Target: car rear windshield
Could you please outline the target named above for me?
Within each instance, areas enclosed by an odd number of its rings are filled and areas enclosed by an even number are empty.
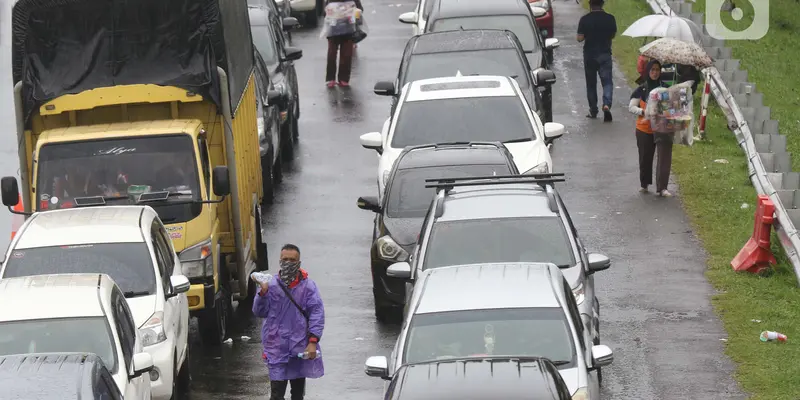
[[[453,265],[502,262],[550,262],[562,268],[573,266],[575,261],[571,243],[561,220],[557,217],[534,217],[530,218],[504,218],[437,222],[434,226],[427,247],[423,269],[435,268]]]
[[[513,173],[507,164],[484,164],[482,165],[457,165],[413,168],[398,170],[390,184],[386,216],[390,218],[421,218],[425,216],[435,193],[435,189],[425,187],[427,179],[436,179],[448,177],[463,177],[509,175]]]
[[[517,308],[459,311],[418,314],[412,317],[403,355],[403,363],[411,363],[462,358],[466,357],[493,356],[545,357],[559,366],[568,367],[575,363],[576,354],[569,323],[563,310],[556,307],[545,308]]]
[[[488,15],[485,16],[459,17],[438,19],[433,22],[430,31],[434,32],[475,29],[489,29],[508,30],[514,33],[518,38],[525,52],[535,52],[541,50],[536,37],[537,33],[530,19],[523,15]]]
[[[105,317],[87,317],[83,318],[70,318],[44,319],[8,322],[0,323],[0,355],[6,355],[36,353],[59,353],[68,352],[91,353],[98,355],[111,373],[116,373],[118,365],[113,337],[109,326]]]
[[[523,103],[518,96],[498,96],[443,99],[407,102],[403,103],[393,134],[391,148],[398,148],[433,143],[480,141],[498,141],[502,142],[522,139],[535,140],[536,136]]]
[[[148,247],[145,243],[105,243],[94,244],[17,249],[12,251],[3,273],[3,278],[39,275],[81,273],[99,273],[108,274],[117,284],[127,297],[131,297],[156,294],[155,272]]]
[[[528,87],[528,74],[517,50],[513,49],[487,49],[483,50],[435,53],[412,55],[408,63],[405,75],[400,83],[401,88],[407,82],[418,80],[459,75],[486,75],[509,76],[515,78],[522,89]]]

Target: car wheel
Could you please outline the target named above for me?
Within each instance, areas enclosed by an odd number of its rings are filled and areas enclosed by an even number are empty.
[[[262,176],[262,183],[263,191],[262,204],[272,204],[274,199],[274,185],[273,168],[272,164],[273,158],[272,154],[267,154],[266,156],[261,158]]]
[[[392,307],[386,306],[377,294],[374,294],[374,306],[375,316],[377,320],[381,323],[386,323],[390,321],[393,309]]]
[[[173,372],[172,387],[170,400],[179,400],[178,381],[178,377],[177,358],[177,350],[173,358]]]
[[[287,122],[281,129],[281,148],[282,158],[285,163],[292,160],[294,156],[294,146],[293,139],[292,126],[293,116],[291,112],[289,116],[288,114]]]
[[[291,129],[292,137],[295,142],[299,141],[299,127],[298,118],[293,116],[292,115],[291,125]]]
[[[272,169],[273,182],[276,184],[283,182],[283,152],[281,151],[276,159]]]
[[[305,25],[311,28],[316,28],[318,25],[318,15],[319,17],[318,7],[315,6],[314,10],[308,11],[303,14]]]
[[[185,393],[188,389],[190,385],[191,380],[190,367],[190,353],[187,348],[186,354],[183,363],[178,370],[177,381],[178,379],[178,389]]]

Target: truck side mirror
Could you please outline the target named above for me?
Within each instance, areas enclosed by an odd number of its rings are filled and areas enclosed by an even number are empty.
[[[228,166],[217,166],[213,168],[212,175],[212,181],[214,194],[218,196],[225,196],[230,194],[230,183],[228,170]]]
[[[2,198],[3,205],[8,207],[12,207],[16,206],[19,202],[19,192],[17,180],[13,177],[8,176],[4,177],[0,180],[0,195]]]

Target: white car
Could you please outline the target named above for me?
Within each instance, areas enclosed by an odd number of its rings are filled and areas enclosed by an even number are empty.
[[[401,23],[412,24],[413,31],[413,35],[417,35],[424,32],[428,17],[436,0],[419,0],[414,11],[407,12],[400,15],[398,19]]]
[[[532,112],[516,80],[510,77],[482,75],[433,78],[405,83],[393,114],[385,123],[381,132],[372,132],[361,135],[360,142],[364,148],[376,150],[379,154],[378,171],[378,195],[381,199],[387,179],[394,162],[405,147],[425,144],[482,141],[502,141],[514,158],[518,170],[523,174],[553,173],[552,161],[546,141],[551,141],[563,135],[565,127],[558,123],[543,123],[537,114]]]
[[[44,275],[4,279],[0,280],[0,319],[0,355],[73,352],[97,354],[109,370],[125,400],[151,400],[150,380],[147,375],[154,368],[152,356],[143,350],[140,334],[135,327],[132,314],[120,289],[107,274],[64,274],[60,275]]]
[[[102,206],[38,212],[29,217],[10,245],[0,272],[0,279],[59,273],[107,273],[121,289],[133,314],[133,319],[141,334],[142,347],[152,356],[155,367],[149,374],[154,399],[171,399],[181,386],[188,386],[189,377],[188,362],[188,333],[189,311],[185,292],[189,289],[189,280],[182,274],[180,262],[174,251],[170,237],[155,211],[150,206]]]

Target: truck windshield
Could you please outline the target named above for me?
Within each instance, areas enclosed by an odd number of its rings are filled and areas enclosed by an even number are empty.
[[[42,146],[38,154],[37,209],[42,210],[74,207],[76,198],[102,196],[111,204],[134,204],[141,193],[170,192],[167,200],[145,203],[155,208],[165,223],[185,222],[195,217],[199,207],[192,207],[186,200],[200,200],[198,171],[192,137],[185,134],[172,135],[50,143]]]

